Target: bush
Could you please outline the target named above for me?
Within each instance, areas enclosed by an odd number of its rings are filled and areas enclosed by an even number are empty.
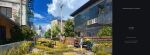
[[[92,52],[93,52],[97,55],[110,55],[112,53],[110,52],[106,52],[105,48],[109,47],[105,44],[107,43],[97,43],[99,44],[95,44],[92,48]]]
[[[31,45],[31,42],[24,41],[24,42],[23,41],[21,45],[19,45],[19,47],[13,47],[13,48],[9,49],[3,53],[3,55],[22,55],[25,54],[29,52],[29,47]],[[2,54],[2,53],[1,53]]]
[[[73,20],[69,19],[64,23],[64,36],[69,37],[74,37],[75,34],[74,29],[74,25]]]
[[[59,37],[55,37],[53,38],[52,39],[52,40],[59,41]]]
[[[51,54],[62,55],[63,52],[71,51],[72,49],[73,48],[68,48],[67,45],[64,44],[58,41],[56,41],[56,47],[54,48],[49,48],[48,46],[42,45],[37,45],[34,47],[42,50],[49,54]],[[42,43],[41,42],[41,44],[42,44]]]
[[[14,26],[11,30],[11,34],[12,36],[11,41],[15,42],[16,41],[20,41],[24,39],[24,37],[22,37],[23,32],[22,34],[20,26]]]
[[[23,37],[26,39],[28,39],[34,36],[35,34],[35,32],[34,31],[30,29],[30,27],[23,25],[25,26],[21,26],[22,36]]]
[[[41,39],[38,39],[36,43],[37,43],[37,45],[51,47],[49,48],[53,48],[54,47],[53,43],[54,45],[54,41],[53,40],[49,40],[44,38],[39,38]]]
[[[97,36],[100,36],[98,37],[103,36],[112,36],[112,27],[108,25],[106,25],[102,26],[102,27],[97,34]]]
[[[14,26],[11,30],[11,34],[12,36],[11,41],[15,42],[18,41],[25,40],[23,39],[28,39],[34,36],[35,35],[35,31],[31,30],[30,27],[29,27],[25,25],[23,26]]]
[[[51,36],[51,29],[50,29],[44,33],[44,35],[47,39],[48,38]]]

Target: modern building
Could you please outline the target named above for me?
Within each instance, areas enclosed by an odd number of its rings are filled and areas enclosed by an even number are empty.
[[[74,31],[80,35],[82,32],[84,36],[96,36],[97,32],[100,30],[103,25],[112,25],[112,0],[90,0],[74,12],[70,15],[74,17],[75,28],[74,26]]]
[[[27,1],[28,0],[0,0],[0,39],[4,39],[8,40],[11,39],[11,30],[13,26],[18,25],[16,26],[23,25],[28,25],[27,22],[28,21],[27,14],[28,10],[27,12],[27,3],[26,5]]]
[[[26,10],[27,12],[26,17],[27,15],[27,24],[32,30],[34,25],[33,24],[32,18],[34,18],[33,9],[34,2],[33,4],[33,1],[35,0],[27,0]]]

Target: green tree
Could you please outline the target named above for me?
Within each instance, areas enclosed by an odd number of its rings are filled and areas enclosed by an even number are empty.
[[[34,31],[30,29],[31,28],[25,25],[24,25],[22,26],[21,27],[22,37],[24,37],[26,39],[33,37],[35,34],[35,32]]]
[[[44,36],[46,37],[50,37],[51,35],[51,29],[49,29],[49,30],[45,32]]]
[[[101,37],[104,36],[112,36],[112,27],[108,25],[106,25],[102,26],[102,27],[97,34],[97,36]]]
[[[25,25],[23,26],[15,26],[11,29],[11,33],[12,37],[11,40],[12,42],[16,41],[20,41],[26,39],[33,37],[36,33],[35,31],[30,29],[31,28]]]
[[[65,24],[64,29],[64,35],[67,37],[73,37],[75,35],[74,28],[74,24],[72,19],[68,19],[65,23],[64,26]]]
[[[52,36],[55,37],[60,33],[60,29],[59,29],[58,25],[54,25],[56,26],[52,26],[51,31],[52,32]]]
[[[20,26],[16,26],[16,25],[11,29],[11,33],[12,37],[11,40],[12,42],[16,41],[20,41],[24,39],[22,36],[22,34]]]

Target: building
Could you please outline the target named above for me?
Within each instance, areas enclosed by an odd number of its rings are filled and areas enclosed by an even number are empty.
[[[75,28],[74,26],[74,31],[80,35],[82,32],[84,35],[85,36],[96,36],[97,33],[100,29],[102,25],[112,25],[112,0],[89,0],[89,1],[74,12],[70,15],[74,17]]]
[[[51,27],[53,27],[57,25],[59,26],[57,27],[61,29],[61,20],[59,19],[55,19],[51,21]],[[64,32],[64,22],[66,21],[62,20],[62,32]]]
[[[27,24],[32,30],[33,28],[34,24],[33,26],[33,21],[30,19],[34,18],[34,15],[32,9],[33,11],[33,1],[35,0],[27,0],[27,4],[26,8],[27,14],[26,13],[27,19]]]
[[[1,14],[0,15],[0,40],[10,39],[11,38],[11,34],[10,31],[13,26],[16,25],[14,22],[7,17]],[[0,8],[0,10],[1,10],[1,9]]]
[[[11,12],[13,13],[9,14],[13,16],[11,18],[9,18],[20,25],[27,25],[27,19],[26,12],[27,14],[26,7],[26,0],[22,0],[22,3],[21,0],[0,0],[0,6],[3,7],[7,7],[12,9]],[[3,15],[3,12],[2,13]],[[21,16],[21,14],[22,14],[22,15]]]
[[[27,17],[27,12],[29,11],[25,10],[28,8],[26,6],[28,5],[26,3],[28,2],[25,0],[0,0],[0,39],[7,39],[5,40],[11,39],[11,30],[13,26],[18,25],[16,26],[23,25],[27,25],[28,18]]]

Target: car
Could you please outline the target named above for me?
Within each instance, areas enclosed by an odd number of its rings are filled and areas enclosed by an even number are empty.
[[[83,48],[88,49],[86,50],[91,50],[91,49],[93,45],[93,43],[89,41],[85,41],[84,43],[83,41]]]

